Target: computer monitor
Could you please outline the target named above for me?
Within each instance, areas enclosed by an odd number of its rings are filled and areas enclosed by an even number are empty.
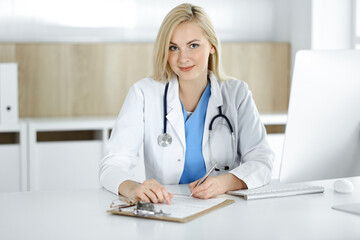
[[[360,50],[318,50],[308,51],[300,51],[296,54],[294,72],[291,87],[287,126],[286,127],[283,153],[280,174],[280,182],[297,182],[357,176],[360,176]]]

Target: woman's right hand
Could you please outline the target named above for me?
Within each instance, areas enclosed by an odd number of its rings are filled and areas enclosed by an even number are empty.
[[[149,180],[145,180],[142,184],[129,180],[127,180],[120,184],[118,189],[119,193],[124,196],[133,201],[142,201],[156,203],[163,203],[165,200],[167,204],[171,204],[171,198],[174,196],[170,193],[168,193],[164,187],[154,179]]]

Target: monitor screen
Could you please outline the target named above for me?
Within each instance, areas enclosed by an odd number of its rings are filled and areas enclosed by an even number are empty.
[[[357,176],[360,176],[360,50],[331,50],[327,51],[319,50],[312,51],[299,51],[296,56],[290,96],[288,115],[280,174],[280,182],[297,182]]]

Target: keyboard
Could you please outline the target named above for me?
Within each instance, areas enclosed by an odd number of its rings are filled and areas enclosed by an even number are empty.
[[[303,184],[296,183],[294,184],[287,184],[277,182],[271,183],[262,187],[253,189],[242,190],[234,191],[230,191],[226,193],[228,194],[245,197],[243,198],[246,200],[260,199],[280,197],[285,197],[305,194],[320,193],[324,193],[324,187],[320,186],[314,186]]]

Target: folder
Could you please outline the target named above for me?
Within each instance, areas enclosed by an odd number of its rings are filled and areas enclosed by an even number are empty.
[[[360,215],[360,203],[353,203],[351,204],[346,204],[334,206],[331,208],[333,209],[346,212],[355,214]]]
[[[192,197],[181,195],[174,195],[173,199],[171,204],[162,203],[160,204],[153,204],[157,212],[161,212],[163,214],[151,215],[142,215],[136,214],[136,206],[132,206],[127,208],[114,208],[106,211],[112,214],[119,215],[152,219],[159,220],[176,222],[181,223],[185,223],[204,215],[217,209],[221,208],[230,204],[234,203],[234,200],[224,198],[202,199],[197,199]]]

